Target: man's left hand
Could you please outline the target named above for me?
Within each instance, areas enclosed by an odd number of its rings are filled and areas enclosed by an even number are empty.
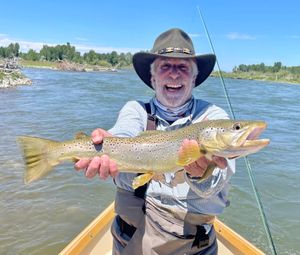
[[[210,164],[213,163],[217,165],[220,169],[223,169],[227,167],[227,161],[224,157],[213,156],[211,161],[204,156],[201,156],[199,159],[192,163],[184,167],[184,168],[188,174],[192,177],[202,177]],[[190,140],[185,138],[180,149],[181,150],[189,149],[191,144],[196,145],[198,146],[200,151],[200,147],[197,141],[192,139]]]

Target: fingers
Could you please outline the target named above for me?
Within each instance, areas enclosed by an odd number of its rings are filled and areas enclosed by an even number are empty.
[[[204,156],[200,157],[197,161],[193,162],[197,164],[196,165],[202,169],[206,170],[209,164],[209,160]]]
[[[118,173],[117,167],[116,163],[112,160],[106,155],[102,155],[101,157],[97,156],[91,159],[82,159],[75,163],[74,168],[77,170],[85,169],[85,174],[87,178],[93,178],[94,176],[98,174],[101,179],[106,179],[109,175],[113,177],[115,177]],[[102,143],[104,137],[107,137],[112,136],[110,133],[105,130],[98,128],[93,131],[91,135],[93,143],[98,144]]]
[[[107,137],[112,136],[110,133],[103,129],[98,128],[94,130],[91,135],[93,143],[98,144],[102,143],[104,137]]]
[[[209,163],[209,162],[205,157],[201,157],[196,161],[184,167],[187,172],[193,177],[202,177],[204,174],[206,170]]]
[[[90,160],[88,159],[81,159],[75,163],[74,168],[77,170],[86,169],[88,166],[90,162]]]
[[[101,161],[100,157],[97,156],[92,159],[90,163],[86,169],[85,174],[87,178],[93,178],[98,172],[101,165]]]
[[[116,161],[110,160],[109,166],[110,170],[110,174],[114,179],[118,174],[119,173],[117,167],[117,166],[115,162]]]
[[[99,168],[99,175],[100,179],[106,179],[109,175],[110,171],[109,167],[110,163],[109,157],[107,155],[103,155],[101,158],[101,160]]]
[[[222,169],[226,168],[228,164],[226,159],[221,157],[215,156],[214,157],[213,155],[212,160],[220,169]]]
[[[113,178],[117,176],[119,172],[118,171],[116,163],[112,160],[106,155],[104,155],[100,157],[96,156],[92,160],[86,159],[82,159],[77,162],[74,166],[76,170],[84,170],[85,172],[85,176],[88,178],[92,178],[98,174],[101,179],[105,179],[109,176],[113,177]]]
[[[192,139],[184,139],[181,146],[181,150],[183,150],[183,151],[187,149],[187,150],[191,147],[195,146],[199,147],[199,144],[196,140]]]

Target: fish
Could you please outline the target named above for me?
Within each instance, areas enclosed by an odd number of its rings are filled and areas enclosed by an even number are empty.
[[[105,154],[115,161],[120,172],[137,173],[141,174],[134,178],[132,185],[134,189],[147,183],[157,174],[172,172],[176,172],[203,156],[210,160],[215,156],[223,157],[229,159],[233,159],[248,155],[257,152],[269,144],[270,139],[259,139],[260,134],[264,131],[267,125],[265,121],[253,120],[238,120],[221,119],[217,120],[209,120],[192,124],[188,126],[174,130],[166,131],[145,131],[135,137],[104,137],[102,144],[94,144],[89,136],[81,132],[77,133],[74,139],[65,141],[56,141],[38,137],[28,136],[20,136],[16,138],[21,148],[25,162],[24,183],[26,184],[39,179],[51,172],[54,167],[66,161],[71,161],[75,162],[83,158],[91,158]],[[190,146],[180,153],[179,151],[184,139],[195,139],[198,143],[197,147],[192,142]],[[211,165],[204,175],[199,179],[203,181],[208,178],[211,174],[216,165]]]

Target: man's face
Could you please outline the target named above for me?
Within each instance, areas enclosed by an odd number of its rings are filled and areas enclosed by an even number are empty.
[[[177,58],[159,58],[155,60],[154,67],[154,71],[152,77],[152,85],[155,90],[157,100],[162,104],[167,107],[174,108],[183,105],[191,97],[196,77],[196,74],[194,74],[192,65],[191,61],[183,59]]]

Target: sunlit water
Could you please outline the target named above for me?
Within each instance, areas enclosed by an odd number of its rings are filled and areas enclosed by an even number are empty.
[[[60,166],[46,178],[26,186],[22,183],[23,173],[23,162],[15,140],[17,135],[31,135],[60,140],[72,138],[76,132],[83,131],[89,134],[96,127],[110,128],[115,121],[119,110],[126,101],[134,99],[147,100],[154,94],[137,77],[133,72],[126,71],[115,73],[85,73],[63,72],[35,69],[28,69],[24,72],[33,80],[33,85],[0,90],[0,227],[0,254],[56,254],[114,199],[115,188],[111,181],[101,181],[97,178],[90,180],[86,179],[81,172],[76,172],[71,163]],[[271,144],[265,149],[256,154],[249,156],[255,182],[261,198],[278,254],[299,254],[300,248],[299,238],[300,234],[300,173],[299,169],[300,161],[300,113],[299,94],[300,86],[265,82],[226,79],[226,84],[237,119],[262,119],[267,121],[269,125],[263,136],[271,139]],[[231,205],[221,217],[227,224],[269,254],[271,253],[243,159],[239,159],[237,172],[232,179],[232,187],[230,197]],[[220,81],[216,78],[210,78],[199,88],[195,89],[195,96],[213,102],[229,111]]]

